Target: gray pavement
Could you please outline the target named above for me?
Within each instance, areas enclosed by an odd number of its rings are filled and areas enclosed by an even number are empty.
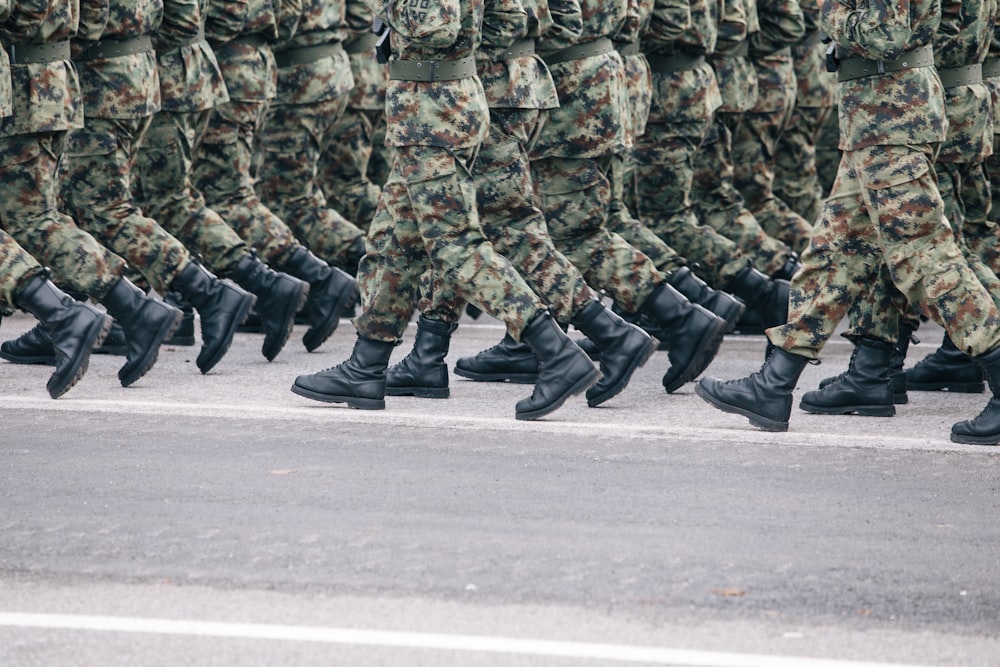
[[[241,334],[216,370],[203,377],[194,364],[197,348],[164,347],[157,366],[131,389],[117,386],[118,358],[95,355],[84,379],[58,402],[44,394],[49,368],[0,364],[0,662],[4,665],[326,665],[557,665],[606,664],[742,665],[846,665],[858,662],[942,665],[1000,665],[1000,450],[948,442],[950,424],[979,413],[987,396],[913,392],[894,418],[821,417],[794,410],[789,433],[764,433],[703,403],[690,385],[670,396],[660,386],[668,355],[658,352],[619,397],[594,410],[580,396],[541,422],[517,422],[513,403],[531,392],[528,386],[472,383],[453,376],[450,400],[388,398],[385,411],[360,411],[308,401],[288,391],[295,375],[335,365],[351,353],[353,330],[347,321],[318,353],[305,353],[298,327],[285,351],[271,364],[259,356],[260,335]],[[763,337],[729,337],[707,375],[742,377],[761,366]],[[452,341],[451,361],[499,341],[503,328],[486,317],[464,321]],[[824,353],[824,364],[806,368],[796,396],[846,367],[851,346],[835,338]],[[934,350],[941,330],[927,325],[907,364]],[[15,337],[34,323],[21,314],[0,324],[0,339]]]

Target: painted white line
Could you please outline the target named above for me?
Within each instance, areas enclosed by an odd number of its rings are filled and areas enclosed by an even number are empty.
[[[624,662],[674,665],[678,667],[916,667],[898,664],[692,650],[626,645],[466,635],[370,630],[361,629],[173,620],[103,616],[0,612],[0,626],[14,627],[158,634],[361,645],[381,647],[480,652],[531,656],[606,660]]]

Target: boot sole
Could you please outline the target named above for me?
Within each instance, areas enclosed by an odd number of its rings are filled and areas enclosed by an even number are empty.
[[[385,390],[385,394],[389,396],[411,396],[420,398],[445,399],[450,397],[450,392],[449,388],[404,387],[392,387],[386,386]]]
[[[618,382],[601,393],[592,397],[588,396],[588,407],[596,407],[616,396],[628,385],[635,370],[645,365],[656,350],[657,344],[654,339],[650,338],[642,348],[633,357],[629,366]]]
[[[75,363],[69,370],[69,379],[61,385],[52,386],[51,384],[46,386],[52,399],[56,399],[63,395],[81,379],[89,367],[89,362],[93,349],[102,344],[104,340],[110,333],[114,320],[109,316],[104,316],[102,320],[96,320],[88,330],[88,334],[85,340],[91,340],[90,344],[84,346],[84,353],[79,356]]]
[[[24,365],[41,365],[56,366],[56,360],[54,356],[25,356],[13,355],[0,350],[0,358],[15,364]]]
[[[488,373],[478,373],[464,370],[456,367],[453,372],[459,376],[473,381],[482,382],[508,382],[514,384],[535,384],[537,381],[537,374],[510,374]]]
[[[984,393],[985,389],[985,382],[961,383],[915,383],[908,379],[907,382],[907,389],[918,391],[946,391],[954,393]]]
[[[314,335],[310,336],[308,330],[303,338],[303,342],[308,352],[312,352],[319,348],[334,332],[339,325],[340,318],[349,302],[353,303],[357,297],[358,291],[358,287],[355,282],[352,289],[347,289],[343,290],[333,307],[333,314],[320,332]]]
[[[292,384],[291,391],[296,394],[314,400],[329,403],[344,403],[352,408],[366,410],[380,410],[385,408],[385,404],[384,400],[323,394],[299,387],[298,385]]]
[[[812,414],[833,415],[848,415],[855,414],[859,416],[882,417],[890,417],[895,416],[896,411],[894,405],[886,406],[882,405],[876,406],[865,406],[861,405],[830,407],[817,406],[800,402],[799,408],[804,411]]]
[[[766,418],[751,412],[745,409],[725,403],[717,399],[702,388],[701,384],[695,384],[695,393],[700,397],[722,411],[733,414],[737,414],[746,417],[752,425],[768,432],[787,432],[789,426],[788,422],[782,422]]]
[[[666,393],[672,393],[688,382],[698,377],[710,364],[717,354],[724,339],[727,325],[723,319],[715,323],[715,329],[705,344],[700,347],[698,353],[692,357],[687,366],[675,380],[668,384],[664,384]]]
[[[233,338],[239,326],[245,321],[254,305],[256,300],[254,296],[249,295],[245,299],[242,307],[233,320],[221,343],[216,351],[203,364],[199,364],[199,368],[202,374],[207,374],[225,355],[228,351],[232,343]]]
[[[1000,434],[989,436],[981,436],[959,435],[952,433],[950,438],[952,442],[959,444],[994,446],[1000,444]]]
[[[307,300],[309,292],[309,284],[303,282],[297,299],[291,299],[286,302],[286,308],[282,314],[283,332],[277,339],[270,341],[266,337],[261,349],[262,354],[268,362],[273,361],[281,351],[287,342],[293,330],[295,323],[295,316],[304,306]]]
[[[536,420],[551,413],[561,407],[569,398],[582,392],[595,384],[601,376],[598,370],[594,368],[592,373],[589,373],[584,377],[579,380],[560,396],[550,404],[542,408],[533,411],[516,413],[516,420]]]
[[[162,325],[152,345],[148,348],[139,365],[130,373],[123,377],[119,375],[120,382],[123,387],[128,387],[146,374],[156,363],[161,345],[172,336],[180,325],[183,318],[183,313],[179,311],[172,321],[167,321]]]

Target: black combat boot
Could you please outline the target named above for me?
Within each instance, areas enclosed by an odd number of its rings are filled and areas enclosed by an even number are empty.
[[[255,297],[229,281],[220,280],[199,264],[192,262],[174,279],[171,288],[181,294],[200,313],[202,346],[195,362],[202,373],[208,373],[228,351],[237,328],[247,316],[254,303]]]
[[[171,336],[179,325],[182,317],[181,311],[159,300],[151,298],[125,278],[120,278],[101,301],[108,312],[120,325],[126,341],[126,363],[119,369],[118,376],[123,387],[130,386],[152,368],[158,357],[160,345]]]
[[[887,417],[895,414],[891,368],[894,346],[881,341],[860,338],[854,350],[847,371],[836,381],[831,382],[817,390],[805,393],[800,403],[800,408],[807,412],[818,414],[857,414],[863,416],[878,416]]]
[[[778,348],[773,349],[760,371],[745,378],[725,382],[711,377],[701,379],[695,387],[695,393],[711,404],[723,411],[742,415],[748,418],[751,424],[766,431],[781,432],[787,431],[792,405],[792,392],[802,372],[809,360],[805,357],[788,353]]]
[[[450,394],[448,366],[444,361],[448,353],[451,335],[458,327],[457,323],[450,323],[430,319],[420,314],[413,348],[405,358],[387,370],[385,393],[391,396],[410,395],[425,398],[448,398]]]
[[[51,338],[45,328],[40,323],[36,325],[18,337],[0,344],[0,358],[16,364],[35,365],[45,365],[56,366],[55,350]]]
[[[786,323],[787,319],[790,283],[786,280],[774,280],[749,265],[734,277],[727,287],[728,291],[746,303],[748,308],[757,316],[763,329],[781,325]]]
[[[358,336],[350,359],[336,366],[314,374],[298,376],[290,390],[294,393],[314,400],[331,403],[345,403],[350,407],[359,409],[376,410],[384,409],[385,405],[384,401],[387,365],[395,343],[378,341]]]
[[[171,338],[164,342],[165,345],[176,346],[195,346],[194,307],[182,295],[175,291],[168,291],[164,296],[164,301],[182,311],[182,318],[181,323]]]
[[[14,297],[15,304],[36,317],[49,335],[54,351],[56,369],[47,382],[48,393],[55,400],[71,388],[86,372],[93,348],[101,343],[110,329],[111,318],[89,304],[77,301],[60,290],[42,274],[30,278]]]
[[[890,365],[890,377],[893,394],[893,404],[900,405],[908,403],[907,386],[907,378],[904,372],[903,367],[909,346],[915,339],[914,335],[915,331],[911,326],[901,325],[899,331],[899,335],[896,343],[893,347]],[[821,380],[818,388],[823,389],[832,383],[839,382],[848,374],[849,370],[838,375]]]
[[[702,306],[727,321],[726,333],[732,332],[744,311],[746,307],[743,302],[726,292],[715,290],[710,287],[687,267],[682,267],[673,273],[669,280],[670,284],[691,302]]]
[[[673,392],[702,373],[715,357],[723,340],[727,325],[726,321],[699,305],[693,304],[667,283],[658,286],[640,307],[640,313],[647,315],[656,322],[663,331],[662,338],[668,349],[668,355],[671,365],[662,378],[662,383],[668,394]]]
[[[985,354],[974,357],[975,362],[982,368],[991,390],[991,398],[981,413],[973,419],[960,422],[953,425],[951,432],[951,440],[956,443],[965,444],[992,445],[1000,444],[1000,347]]]
[[[330,266],[303,247],[297,247],[282,268],[283,271],[308,283],[310,288],[306,306],[310,317],[310,326],[303,337],[303,343],[307,350],[312,352],[325,342],[338,326],[341,315],[347,307],[353,304],[358,290],[358,282],[343,270]]]
[[[538,361],[531,349],[527,344],[516,341],[507,333],[498,344],[480,352],[471,357],[462,357],[457,360],[454,370],[456,375],[476,381],[505,382],[520,384],[534,384],[538,376]]]
[[[970,356],[958,350],[946,333],[938,349],[904,372],[907,389],[918,391],[936,391],[943,390],[959,393],[983,393],[985,389],[983,370]]]
[[[771,275],[772,280],[785,280],[790,281],[794,275],[802,266],[798,256],[795,252],[791,252],[786,258],[785,264],[777,271]]]
[[[645,364],[656,349],[658,343],[642,329],[626,322],[598,301],[593,301],[580,311],[572,320],[572,325],[587,336],[597,347],[602,378],[586,392],[589,407],[595,407],[614,397],[627,386],[635,370]]]
[[[600,373],[587,356],[566,334],[559,326],[548,311],[542,311],[529,322],[522,333],[522,340],[531,348],[538,360],[538,376],[532,396],[516,403],[516,420],[535,420],[549,414],[563,405],[566,400],[592,386],[600,378]]]
[[[237,264],[230,274],[231,279],[247,291],[256,296],[255,310],[260,318],[264,339],[261,350],[262,355],[270,362],[275,358],[284,346],[294,327],[295,316],[305,303],[311,287],[305,282],[285,273],[276,272],[251,255],[246,255]]]

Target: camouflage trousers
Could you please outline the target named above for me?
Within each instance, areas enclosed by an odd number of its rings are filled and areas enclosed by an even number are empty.
[[[124,260],[107,249],[90,234],[78,227],[72,218],[59,211],[59,192],[58,169],[65,143],[66,134],[61,132],[22,135],[0,138],[0,188],[4,192],[0,199],[0,219],[4,228],[28,252],[53,271],[53,280],[76,291],[88,294],[98,300],[104,297],[122,275],[126,265]]]
[[[192,174],[194,187],[203,194],[209,207],[218,213],[249,247],[254,249],[266,263],[279,268],[300,245],[291,229],[260,200],[254,189],[254,177],[252,172],[254,136],[259,131],[268,104],[260,102],[229,102],[212,108],[204,138],[196,151]]]
[[[580,271],[558,251],[548,233],[544,215],[536,204],[526,146],[538,125],[539,111],[534,109],[505,109],[491,109],[488,134],[481,145],[474,164],[473,175],[476,188],[478,213],[482,230],[497,252],[509,259],[528,285],[552,310],[553,315],[560,323],[569,324],[573,316],[599,297],[587,285]],[[423,313],[432,319],[454,322],[464,302],[441,303],[436,297]]]
[[[753,213],[766,233],[791,247],[795,252],[801,252],[808,242],[812,225],[779,198],[774,190],[778,141],[789,120],[792,109],[790,104],[785,110],[762,112],[744,112],[742,121],[733,139],[732,157],[735,168],[735,185],[744,197],[747,208]]]
[[[151,287],[164,295],[173,281],[193,260],[184,245],[140,209],[132,195],[132,168],[138,147],[151,120],[147,117],[142,119],[119,119],[87,118],[85,127],[72,130],[68,137],[66,156],[60,170],[60,179],[62,199],[67,211],[89,232],[123,258],[146,279]]]
[[[825,197],[830,191],[836,176],[841,156],[841,152],[839,148],[839,119],[837,106],[834,104],[828,117],[821,128],[816,143],[816,162],[818,182]]]
[[[690,262],[699,264],[702,270],[698,272],[705,280],[717,288],[724,289],[734,276],[746,267],[747,261],[738,245],[709,226],[698,222],[691,196],[694,180],[694,157],[708,130],[708,123],[700,121],[651,122],[647,124],[645,133],[638,138],[635,151],[637,194],[637,213],[644,224]]]
[[[146,213],[203,259],[207,266],[220,275],[227,275],[248,252],[245,243],[217,212],[209,208],[202,193],[194,188],[191,179],[194,155],[207,123],[209,110],[197,112],[175,112],[161,111],[154,115],[136,157],[136,177],[132,182],[137,201]]]
[[[394,162],[368,233],[366,254],[358,266],[363,313],[353,321],[360,337],[389,342],[400,340],[419,294],[421,277],[426,274],[433,275],[432,293],[443,302],[467,301],[505,323],[510,334],[518,341],[528,321],[546,308],[538,296],[530,289],[507,259],[497,253],[483,234],[477,214],[475,186],[468,166],[475,150],[456,150],[432,146],[406,146],[396,148]]]
[[[650,258],[619,235],[609,230],[607,224],[612,188],[609,172],[614,162],[613,156],[601,158],[548,157],[531,161],[532,174],[551,237],[557,247],[582,273],[587,283],[595,289],[606,291],[619,307],[630,313],[638,311],[652,293],[667,277]]]
[[[864,335],[887,342],[895,342],[899,326],[900,300],[904,298],[946,329],[956,347],[974,356],[1000,346],[1000,312],[967,263],[944,216],[944,207],[936,185],[932,164],[933,147],[876,146],[844,153],[832,191],[824,203],[809,246],[802,258],[803,268],[793,277],[787,324],[766,330],[771,343],[793,354],[815,358],[852,305],[870,311],[856,316],[859,324],[871,330]]]
[[[833,111],[833,107],[803,107],[795,106],[790,121],[781,134],[775,153],[775,172],[774,191],[778,201],[787,204],[792,211],[810,223],[817,218],[825,193],[819,179],[816,148],[821,133]]]
[[[710,226],[723,236],[733,241],[745,257],[750,259],[754,266],[766,274],[770,275],[783,268],[792,250],[787,244],[768,235],[751,212],[746,207],[742,195],[734,185],[734,166],[732,154],[732,134],[726,121],[739,114],[727,114],[728,119],[717,113],[693,158],[693,178],[691,195],[696,213],[701,222]]]
[[[330,206],[318,180],[320,158],[336,138],[332,131],[336,122],[343,114],[347,99],[345,95],[334,99],[306,104],[271,104],[260,134],[257,177],[255,188],[263,203],[291,229],[299,241],[316,255],[330,264],[340,266],[353,273],[356,267],[348,266],[348,255],[358,238],[364,237],[364,232]]]
[[[376,209],[382,186],[386,177],[389,149],[383,144],[385,133],[385,110],[354,109],[349,106],[330,130],[331,138],[319,161],[319,182],[331,206],[361,229],[367,230]]]
[[[4,231],[0,231],[0,315],[8,315],[12,314],[16,305],[15,297],[22,283],[43,270],[40,264],[16,242],[14,238]]]

